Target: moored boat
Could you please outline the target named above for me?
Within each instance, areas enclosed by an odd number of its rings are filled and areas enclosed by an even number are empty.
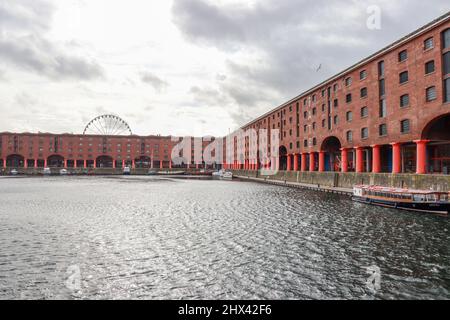
[[[411,211],[448,215],[450,211],[450,193],[428,190],[419,190],[374,186],[360,185],[353,188],[353,200],[359,202],[374,205]]]

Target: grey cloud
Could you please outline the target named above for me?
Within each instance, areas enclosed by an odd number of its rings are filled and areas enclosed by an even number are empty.
[[[435,0],[432,4],[419,0],[382,1],[364,0],[356,1],[352,0],[334,1],[318,0],[314,1],[300,0],[260,0],[253,6],[213,4],[213,1],[199,0],[175,0],[172,10],[173,21],[184,36],[200,45],[213,46],[225,52],[234,51],[244,52],[246,56],[256,53],[259,58],[251,62],[237,58],[233,58],[227,62],[227,79],[220,87],[220,93],[230,96],[244,112],[242,119],[255,116],[291,98],[362,59],[424,24],[445,13],[448,9],[447,0]],[[382,30],[369,30],[366,25],[368,5],[378,4],[382,10]],[[321,70],[315,70],[322,64]]]
[[[166,89],[169,85],[169,83],[163,80],[157,76],[150,72],[142,72],[141,75],[141,80],[145,83],[149,84],[150,85],[158,92],[160,92]]]
[[[20,0],[14,1],[0,0],[0,57],[3,64],[7,63],[11,66],[30,72],[56,80],[63,79],[89,80],[103,77],[103,69],[96,63],[85,58],[66,53],[64,46],[53,43],[49,41],[45,38],[45,33],[49,31],[49,23],[51,20],[54,9],[50,2],[42,0]]]
[[[18,31],[25,30],[44,31],[48,29],[54,9],[50,2],[43,0],[16,0],[12,1],[8,0],[0,0],[0,29],[20,30]]]
[[[51,43],[41,38],[33,36],[18,38],[8,37],[10,39],[0,38],[0,57],[5,61],[9,62],[22,69],[55,79],[81,79],[88,80],[102,77],[103,71],[101,67],[94,62],[87,61],[81,57],[70,56],[58,51]]]

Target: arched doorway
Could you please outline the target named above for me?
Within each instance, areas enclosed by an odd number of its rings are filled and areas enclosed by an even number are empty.
[[[450,113],[438,117],[429,122],[425,127],[422,133],[422,140],[428,141],[426,154],[427,158],[427,168],[430,173],[437,173],[450,174]]]
[[[280,158],[279,170],[283,171],[286,170],[287,170],[287,148],[284,146],[280,146],[279,151],[279,160]]]
[[[146,156],[142,156],[140,157],[135,159],[135,164],[136,168],[150,168],[151,166],[151,161],[150,157]]]
[[[16,168],[20,167],[24,167],[24,157],[20,155],[16,154],[12,154],[14,155],[9,155],[6,160],[6,163],[7,167],[12,167]]]
[[[342,146],[340,141],[336,136],[332,136],[325,139],[322,143],[321,147],[321,151],[325,152],[325,171],[340,171],[341,167],[341,150],[340,152]]]
[[[112,168],[113,166],[113,158],[109,156],[104,155],[102,156],[97,157],[96,162],[96,167],[99,168]]]
[[[47,166],[50,167],[64,167],[64,157],[63,157],[59,155],[52,155],[47,158]]]

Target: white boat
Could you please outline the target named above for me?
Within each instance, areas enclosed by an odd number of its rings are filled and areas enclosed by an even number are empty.
[[[212,177],[218,179],[222,179],[229,180],[233,179],[233,175],[232,172],[223,170],[218,170],[220,171],[214,172],[212,173]]]
[[[123,175],[129,175],[131,174],[131,170],[129,166],[127,166],[123,168]]]
[[[212,175],[213,178],[220,179],[223,174],[223,170],[218,170],[220,171],[213,172]]]
[[[51,169],[47,167],[43,169],[43,175],[51,175]]]
[[[441,192],[429,190],[419,190],[396,188],[377,186],[360,185],[353,188],[353,201],[359,202],[367,204],[385,207],[411,211],[433,213],[447,215],[450,213],[450,192]]]
[[[17,175],[18,173],[19,172],[15,169],[12,169],[10,172],[11,175]]]
[[[232,180],[233,178],[233,173],[229,171],[225,171],[227,172],[223,172],[222,176],[221,174],[221,179],[228,180]]]
[[[68,174],[68,171],[65,169],[61,169],[60,171],[60,175],[64,176]]]

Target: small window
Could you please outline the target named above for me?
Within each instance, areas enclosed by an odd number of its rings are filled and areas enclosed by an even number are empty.
[[[426,101],[429,102],[435,100],[436,100],[437,96],[436,95],[436,87],[433,86],[426,89]]]
[[[321,96],[324,97],[325,97],[325,89],[323,89],[321,93]]]
[[[363,98],[367,97],[368,93],[368,91],[366,87],[365,87],[360,90],[360,94],[361,98]]]
[[[435,64],[434,60],[430,61],[425,64],[425,74],[429,74],[434,72],[435,70]]]
[[[304,131],[306,134],[308,126],[306,125],[304,125]]]
[[[386,94],[385,87],[385,79],[381,79],[379,82],[379,93],[380,97],[382,97]]]
[[[337,125],[339,120],[338,116],[336,116],[338,115],[334,116],[334,120],[332,121],[334,121],[334,125]]]
[[[362,70],[360,73],[360,80],[363,80],[367,78],[367,72],[366,70]]]
[[[346,97],[346,101],[347,103],[351,103],[352,101],[352,95],[351,94],[347,94]]]
[[[407,94],[400,96],[400,107],[403,108],[409,106],[409,95]]]
[[[448,78],[444,80],[444,102],[450,102],[450,78]]]
[[[363,107],[362,109],[361,107],[361,118],[369,117],[368,116],[368,109],[367,107]]]
[[[378,64],[378,68],[379,78],[384,77],[385,73],[385,63],[384,61],[380,61]]]
[[[314,132],[316,129],[316,122],[313,122],[312,127]]]
[[[345,84],[346,86],[350,86],[352,83],[352,79],[353,78],[349,77],[345,79]]]
[[[324,118],[322,121],[322,128],[325,128],[326,122],[326,121]]]
[[[338,107],[338,99],[334,99],[334,106],[335,108]]]
[[[314,115],[316,115],[317,111],[317,109],[315,108],[313,108],[312,113]]]
[[[400,84],[402,84],[408,82],[409,78],[408,71],[405,71],[399,74],[399,80]]]
[[[346,119],[348,122],[352,121],[353,117],[353,113],[350,111],[349,110],[346,114]]]
[[[450,28],[446,30],[442,33],[443,50],[444,49],[450,48]]]
[[[338,90],[338,85],[336,84],[334,84],[333,88],[334,92],[337,92]]]
[[[361,138],[363,139],[367,139],[369,135],[368,133],[368,131],[369,133],[368,128],[362,128],[361,131]]]
[[[427,39],[424,42],[424,50],[428,50],[433,48],[434,46],[434,42],[432,37]]]
[[[450,51],[448,52],[446,52],[443,57],[443,72],[444,76],[450,74]]]
[[[307,119],[308,117],[308,113],[306,110],[304,113],[304,118]]]
[[[379,114],[380,118],[384,118],[387,117],[387,108],[386,101],[387,100],[383,99],[381,101],[380,99]]]
[[[408,55],[407,50],[404,50],[400,52],[398,56],[399,63],[400,62],[401,62],[405,61],[408,57]]]
[[[348,142],[351,142],[353,140],[353,136],[352,131],[347,131],[346,136]]]
[[[304,140],[304,147],[308,147],[308,140]]]
[[[410,131],[410,120],[405,120],[401,121],[401,133],[409,133]]]
[[[387,134],[387,125],[385,124],[381,124],[379,127],[379,135],[382,136],[386,136]]]
[[[315,102],[316,101],[316,97],[315,93],[312,97],[312,101]]]
[[[305,97],[304,102],[304,106],[308,105],[307,104],[307,99]]]
[[[313,141],[313,146],[316,146],[317,144],[317,139],[314,137],[312,141]]]
[[[325,104],[322,104],[322,112],[325,112]]]

